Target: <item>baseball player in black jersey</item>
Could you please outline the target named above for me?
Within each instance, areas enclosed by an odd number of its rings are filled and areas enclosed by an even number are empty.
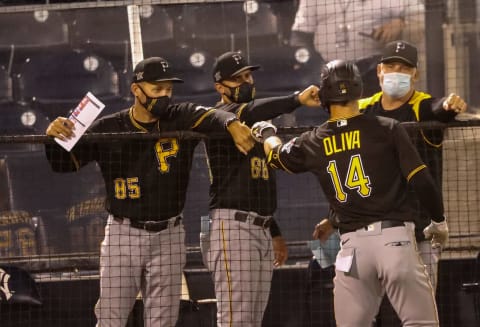
[[[335,263],[336,275],[334,281],[334,305],[337,326],[370,326],[378,310],[383,294],[387,294],[404,326],[438,326],[438,316],[432,288],[426,271],[416,250],[412,209],[406,186],[410,185],[418,192],[421,204],[433,219],[428,228],[437,237],[444,236],[446,223],[440,194],[433,179],[402,126],[393,119],[360,114],[357,101],[362,94],[362,81],[357,67],[352,63],[338,60],[328,63],[321,72],[320,100],[330,113],[330,119],[315,129],[289,141],[285,145],[275,134],[275,127],[265,122],[256,123],[252,128],[253,135],[260,142],[264,141],[264,149],[268,156],[268,163],[273,167],[295,173],[310,171],[316,176],[335,213],[331,220],[325,219],[315,227],[314,237],[324,240],[337,228],[340,234],[341,248]]]
[[[416,47],[407,42],[400,40],[387,44],[380,62],[377,67],[377,73],[382,91],[368,98],[359,100],[360,110],[365,113],[393,118],[401,122],[418,121],[433,121],[448,122],[453,120],[457,114],[466,110],[467,106],[464,100],[459,96],[453,93],[446,97],[437,99],[426,93],[415,90],[414,84],[418,77],[417,63],[418,59]],[[442,130],[420,130],[414,141],[422,159],[428,166],[438,186],[442,185],[442,146],[443,135]],[[444,242],[432,244],[431,239],[426,239],[423,230],[428,224],[429,219],[425,219],[427,212],[420,210],[415,229],[418,248],[431,279],[432,285],[436,290],[440,252]]]
[[[137,295],[141,291],[144,304],[144,316],[145,326],[158,326],[171,327],[175,325],[179,309],[182,270],[186,260],[182,215],[194,148],[199,140],[168,137],[152,140],[135,140],[129,139],[91,143],[81,142],[69,153],[55,144],[47,144],[46,150],[47,157],[54,171],[65,172],[77,170],[91,161],[96,161],[100,167],[104,180],[107,194],[106,205],[109,216],[100,256],[100,296],[95,309],[99,326],[125,326]],[[134,105],[128,109],[97,120],[88,131],[92,133],[132,132],[163,132],[181,130],[191,130],[204,133],[229,131],[238,149],[245,153],[250,150],[254,143],[249,134],[249,128],[238,121],[234,114],[189,103],[170,104],[173,83],[182,81],[173,76],[168,62],[159,56],[143,60],[135,66],[131,89],[135,99]],[[47,135],[63,139],[71,137],[73,124],[67,118],[59,117],[47,128]]]
[[[260,144],[253,148],[247,156],[237,155],[233,143],[209,139],[206,146],[212,179],[210,189],[210,215],[212,222],[208,239],[202,239],[202,252],[207,266],[212,273],[217,299],[217,326],[261,326],[263,316],[269,297],[273,267],[282,265],[287,258],[287,247],[273,216],[276,209],[276,187],[274,171],[266,165],[266,157]],[[291,112],[301,105],[319,107],[318,87],[312,85],[301,92],[292,95],[254,100],[255,90],[252,72],[260,66],[249,65],[240,52],[227,52],[218,57],[213,68],[213,76],[216,90],[221,96],[221,101],[215,106],[219,110],[234,113],[243,122],[249,126],[258,121],[272,119],[282,114]]]

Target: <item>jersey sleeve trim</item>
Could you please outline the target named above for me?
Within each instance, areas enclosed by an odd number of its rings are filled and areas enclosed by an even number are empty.
[[[267,157],[267,164],[271,167],[277,169],[281,169],[289,173],[294,173],[291,171],[281,162],[280,157],[280,150],[281,152],[282,145],[278,145],[270,151]]]
[[[412,107],[412,111],[413,110],[417,121],[420,121],[420,105],[423,100],[431,98],[431,95],[422,92],[416,91],[415,90],[414,94],[409,101],[409,103]]]
[[[442,143],[437,143],[439,144],[433,143],[430,141],[428,139],[424,134],[424,132],[425,131],[421,130],[421,134],[423,139],[424,139],[425,143],[426,143],[431,146],[436,148],[440,148],[442,145]]]
[[[243,110],[247,107],[248,103],[243,103],[245,104],[242,104],[239,108],[238,112],[236,114],[238,119],[239,117],[239,120],[243,112]]]
[[[427,166],[424,164],[420,166],[411,171],[409,175],[407,177],[407,181],[410,181],[412,177],[420,171],[426,168]]]
[[[420,106],[422,102],[423,101],[427,99],[431,98],[431,95],[423,92],[415,91],[414,95],[412,97],[409,102],[409,103],[412,107],[417,122],[420,122]],[[442,145],[442,143],[438,143],[438,144],[431,142],[425,135],[422,129],[420,132],[425,143],[431,146],[436,148],[440,148]]]
[[[204,121],[206,117],[214,113],[215,111],[215,109],[210,109],[197,119],[197,120],[193,125],[191,128],[193,129],[197,127]]]
[[[71,152],[70,151],[70,156],[72,161],[75,166],[76,171],[78,171],[80,168],[80,164],[78,160],[75,155]]]

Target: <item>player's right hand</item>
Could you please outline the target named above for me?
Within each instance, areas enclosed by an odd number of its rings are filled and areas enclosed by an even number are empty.
[[[456,113],[460,113],[465,112],[467,108],[467,104],[462,97],[459,96],[454,93],[450,93],[443,103],[443,109],[447,111],[455,111]]]
[[[283,237],[281,236],[277,236],[273,238],[272,239],[272,245],[274,253],[274,267],[278,267],[284,264],[286,261],[288,257],[288,251],[286,243]]]
[[[332,225],[329,220],[326,218],[316,225],[312,236],[313,236],[314,239],[318,239],[322,242],[325,242],[330,236],[334,231],[334,229]]]
[[[445,220],[441,222],[436,222],[432,220],[430,224],[423,230],[424,236],[425,234],[426,239],[431,239],[432,247],[434,249],[443,247],[446,243],[448,239],[449,231],[447,221],[445,217]]]
[[[264,121],[261,121],[254,123],[253,127],[252,125],[251,133],[254,140],[260,143],[264,143],[265,139],[271,136],[272,136],[276,135],[277,129],[274,125],[268,122]]]
[[[75,136],[74,132],[74,123],[70,120],[68,118],[62,117],[57,117],[54,121],[50,123],[46,130],[46,135],[55,137],[65,141]]]
[[[298,94],[298,99],[301,104],[310,107],[319,107],[321,104],[319,97],[319,90],[318,86],[312,85],[311,85]]]

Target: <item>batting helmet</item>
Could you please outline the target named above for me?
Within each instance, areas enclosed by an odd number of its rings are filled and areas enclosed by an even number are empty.
[[[357,66],[352,62],[340,60],[336,60],[328,62],[322,69],[320,85],[319,96],[323,106],[328,109],[329,105],[332,103],[342,103],[361,98],[362,94],[363,86],[362,78]]]

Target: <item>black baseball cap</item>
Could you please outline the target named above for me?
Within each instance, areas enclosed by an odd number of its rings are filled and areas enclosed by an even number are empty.
[[[219,82],[225,79],[233,77],[246,70],[256,70],[261,67],[258,65],[249,65],[246,60],[241,53],[237,52],[226,52],[217,58],[214,63],[213,68],[213,77],[215,82]]]
[[[400,40],[398,41],[394,41],[389,43],[385,46],[381,60],[382,63],[398,61],[402,62],[412,67],[417,67],[418,59],[417,48],[413,45],[405,41]]]
[[[160,57],[150,57],[139,62],[135,67],[133,73],[132,79],[132,83],[136,83],[145,81],[148,82],[156,82],[169,81],[179,83],[183,83],[183,80],[174,76],[172,72],[171,67],[167,60]]]

